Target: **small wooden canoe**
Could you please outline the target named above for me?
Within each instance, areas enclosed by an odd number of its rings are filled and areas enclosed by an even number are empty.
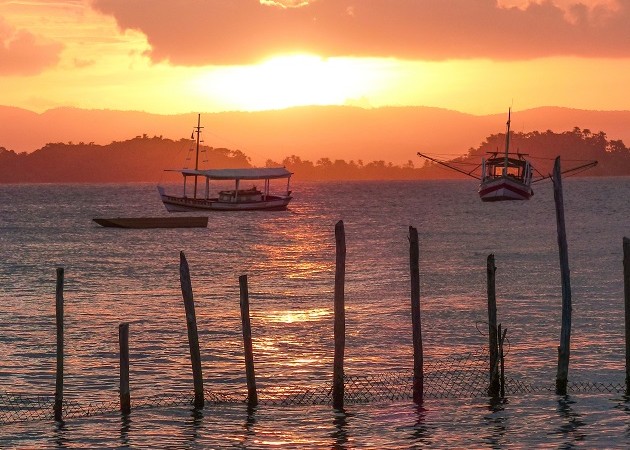
[[[208,216],[178,216],[174,217],[137,217],[97,218],[93,218],[93,221],[104,227],[127,228],[137,229],[156,228],[180,228],[203,227],[207,227],[208,220]]]

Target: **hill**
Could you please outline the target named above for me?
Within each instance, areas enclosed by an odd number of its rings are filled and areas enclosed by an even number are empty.
[[[176,141],[158,136],[142,135],[126,141],[116,141],[106,145],[80,143],[76,144],[51,143],[31,153],[18,153],[0,147],[0,183],[41,182],[115,182],[160,181],[164,175],[164,168],[195,167],[194,141],[183,139]],[[556,156],[561,156],[564,169],[575,167],[589,160],[599,160],[599,166],[589,171],[587,175],[630,175],[630,151],[621,140],[609,140],[604,132],[595,133],[575,127],[570,131],[556,133],[549,131],[512,134],[512,149],[529,155],[539,176],[547,175]],[[293,154],[277,161],[267,159],[266,166],[283,165],[293,172],[296,178],[316,180],[351,179],[359,180],[378,179],[460,178],[465,176],[435,163],[427,162],[414,165],[412,161],[399,165],[381,159],[372,161],[320,158],[312,161]],[[199,168],[251,167],[251,158],[242,151],[201,145]],[[488,152],[501,151],[505,141],[505,133],[491,134],[478,148],[471,148],[466,155],[450,160],[451,165],[460,164],[468,170],[478,168],[482,158]]]
[[[13,183],[104,182],[122,182],[159,181],[166,168],[179,168],[189,159],[187,167],[194,167],[194,161],[190,162],[191,141],[183,139],[179,141],[144,135],[125,141],[116,141],[106,145],[80,143],[76,144],[51,143],[31,153],[17,153],[0,147],[0,183]],[[204,165],[210,167],[241,167],[249,165],[249,160],[243,153],[222,148],[212,149],[204,146],[201,158]],[[173,156],[177,156],[179,163],[173,164]]]
[[[248,155],[254,165],[262,165],[269,159],[279,161],[289,155],[316,161],[321,158],[368,161],[386,160],[395,164],[405,164],[412,160],[418,166],[417,151],[454,156],[463,155],[471,148],[477,146],[490,134],[503,131],[507,112],[493,115],[477,116],[438,108],[418,107],[395,107],[368,109],[346,106],[316,106],[312,107],[298,107],[275,111],[202,113],[203,139],[208,146],[239,150]],[[0,146],[19,152],[31,152],[53,142],[82,142],[103,145],[144,135],[159,136],[177,141],[181,138],[188,137],[197,120],[197,114],[163,115],[129,111],[87,110],[72,108],[53,109],[40,114],[17,108],[0,106]],[[630,111],[589,111],[550,107],[544,107],[512,113],[512,130],[518,132],[544,131],[565,132],[577,127],[597,133],[604,129],[610,139],[630,141]],[[171,160],[170,165],[177,165],[181,161]]]

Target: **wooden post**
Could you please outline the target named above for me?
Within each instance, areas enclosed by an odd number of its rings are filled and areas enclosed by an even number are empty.
[[[254,366],[252,339],[249,306],[248,290],[247,275],[241,275],[239,278],[240,294],[240,303],[244,349],[248,394],[248,406],[255,407],[258,403]]]
[[[410,254],[411,303],[412,323],[412,331],[414,358],[413,393],[413,399],[416,404],[421,404],[423,401],[423,348],[421,326],[420,287],[419,262],[419,243],[417,229],[411,226],[409,228]]]
[[[572,306],[571,301],[570,273],[569,269],[568,252],[565,224],[562,185],[560,163],[560,157],[557,157],[555,161],[552,179],[553,183],[557,223],[557,235],[559,252],[562,288],[562,318],[560,342],[558,349],[558,364],[556,380],[556,394],[561,395],[567,395],[567,389],[570,349],[571,319]]]
[[[343,409],[344,403],[344,386],[343,371],[345,344],[345,311],[344,300],[345,266],[346,252],[345,233],[343,221],[339,220],[335,227],[336,251],[336,264],[334,294],[334,358],[332,399],[334,408],[339,409]]]
[[[56,382],[54,404],[53,408],[54,412],[54,417],[56,421],[62,421],[63,405],[63,390],[64,368],[64,301],[63,297],[64,281],[64,268],[56,268],[56,343],[57,347],[56,356]]]
[[[183,298],[185,307],[187,327],[193,377],[195,397],[194,402],[194,407],[200,409],[204,407],[203,379],[199,346],[195,310],[189,267],[183,251],[180,251],[180,280]]]
[[[624,279],[624,295],[625,317],[625,329],[626,363],[626,393],[630,395],[630,239],[624,236],[623,241],[623,257]]]
[[[505,374],[504,359],[503,346],[507,331],[507,328],[501,332],[501,324],[499,324],[497,328],[498,328],[499,345],[500,369],[500,384],[501,390],[500,395],[503,399],[505,396]]]
[[[487,287],[488,309],[489,339],[489,355],[490,359],[489,374],[490,382],[488,390],[488,395],[495,397],[499,395],[500,384],[498,370],[499,366],[497,319],[496,292],[495,283],[495,274],[496,270],[494,254],[490,254],[487,258]]]
[[[129,323],[121,323],[119,326],[119,339],[120,361],[120,409],[123,414],[129,414],[131,410],[130,398],[129,375]]]

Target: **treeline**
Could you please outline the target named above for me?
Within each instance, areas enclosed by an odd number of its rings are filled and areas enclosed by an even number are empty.
[[[195,168],[194,143],[186,139],[176,141],[158,136],[151,137],[145,135],[124,141],[115,141],[107,145],[97,145],[85,142],[51,143],[31,153],[19,153],[0,147],[0,183],[14,183],[31,182],[36,183],[49,182],[53,183],[64,182],[72,183],[95,182],[125,182],[158,181],[166,169],[191,168]],[[224,167],[228,168],[249,166],[250,160],[242,151],[200,146],[199,167]]]
[[[353,180],[389,179],[404,180],[423,178],[422,171],[414,167],[414,163],[411,159],[404,165],[398,165],[382,160],[365,163],[361,160],[348,162],[338,159],[334,161],[328,158],[322,158],[314,162],[302,159],[298,156],[292,155],[279,162],[269,160],[265,163],[267,167],[284,166],[302,180],[338,180],[342,179]]]
[[[608,175],[613,176],[630,175],[630,151],[621,140],[609,140],[604,132],[593,133],[588,129],[581,129],[577,126],[573,130],[560,133],[556,133],[550,130],[543,132],[511,133],[510,151],[517,151],[523,154],[527,154],[536,169],[545,174],[550,173],[556,156],[561,156],[563,168],[575,166],[583,162],[595,160],[599,162],[597,167],[588,171],[588,175]],[[505,133],[489,136],[478,148],[469,150],[466,160],[479,160],[483,155],[497,150],[504,151],[505,139]]]
[[[555,158],[560,155],[563,169],[573,168],[594,160],[599,164],[585,174],[589,176],[611,175],[609,176],[630,175],[630,151],[621,140],[608,140],[604,132],[593,133],[589,130],[576,127],[571,131],[556,133],[550,130],[544,132],[510,133],[510,153],[521,153],[531,161],[538,175],[543,176],[551,173]],[[429,160],[413,155],[414,159],[402,165],[396,165],[382,161],[375,161],[366,164],[362,161],[331,160],[327,158],[318,159],[315,163],[293,155],[279,162],[267,161],[268,166],[283,165],[303,179],[323,180],[344,179],[399,179],[467,178],[466,176]],[[470,148],[465,156],[443,161],[466,172],[478,173],[482,158],[486,157],[493,153],[504,153],[506,138],[505,132],[489,136],[478,148]],[[428,155],[440,160],[439,155]]]
[[[164,169],[195,168],[194,141],[183,139],[176,141],[156,136],[142,135],[126,141],[116,141],[104,146],[91,143],[51,143],[31,153],[19,153],[0,147],[0,183],[83,182],[154,182],[160,180]],[[586,161],[597,160],[599,166],[586,172],[589,176],[604,175],[630,175],[630,151],[621,140],[609,140],[603,132],[594,133],[577,128],[560,134],[549,130],[544,132],[512,133],[510,151],[526,154],[540,174],[549,174],[556,156],[561,156],[564,168],[574,167]],[[323,158],[313,162],[292,154],[281,161],[267,160],[266,166],[284,166],[293,172],[296,179],[307,180],[370,180],[379,179],[402,180],[438,178],[460,178],[466,176],[414,155],[405,163],[399,166],[384,160],[370,162]],[[220,168],[251,167],[251,160],[243,151],[201,146],[198,168]],[[465,156],[447,161],[453,165],[458,165],[467,171],[474,171],[480,164],[481,158],[492,152],[504,152],[505,132],[490,136],[476,148],[470,148]],[[383,154],[389,153],[385,147]]]

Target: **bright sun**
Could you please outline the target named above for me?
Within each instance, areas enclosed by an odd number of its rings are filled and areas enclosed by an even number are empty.
[[[350,58],[322,58],[315,55],[300,54],[285,56],[277,56],[255,65],[217,69],[209,75],[201,77],[198,81],[198,89],[208,98],[240,110],[255,110],[278,109],[300,105],[320,105],[341,104],[368,96],[371,88],[375,83],[371,76],[372,71],[366,69],[365,62],[360,63]]]

